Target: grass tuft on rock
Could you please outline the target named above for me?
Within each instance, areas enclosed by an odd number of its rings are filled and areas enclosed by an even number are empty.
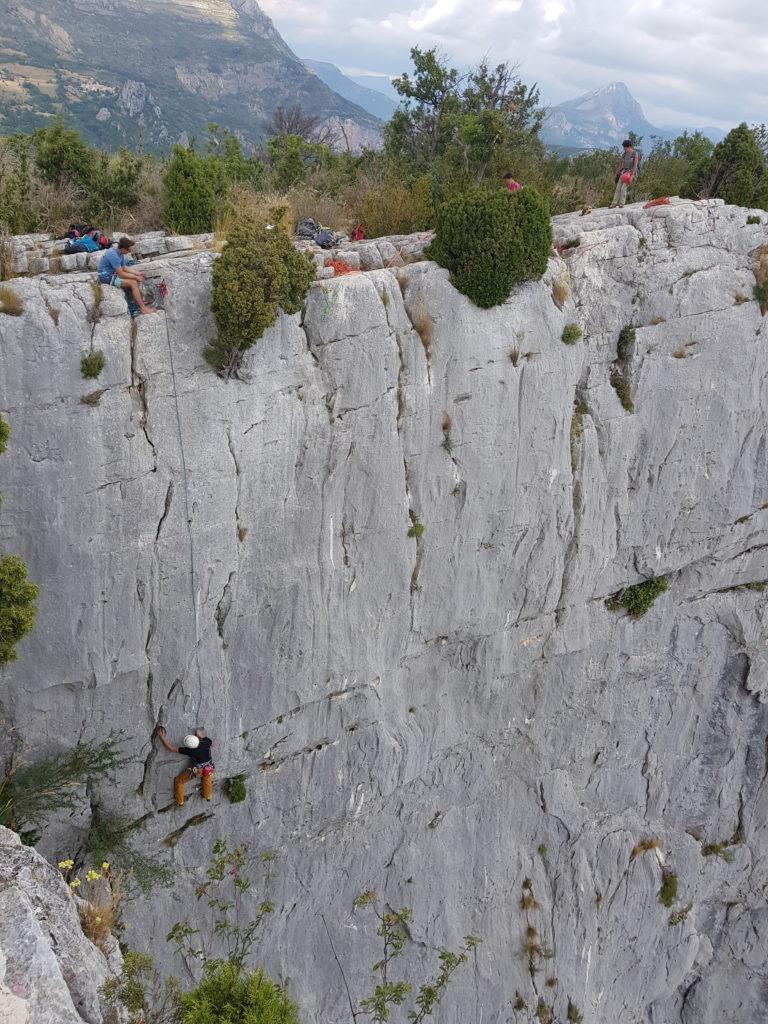
[[[82,356],[80,366],[82,377],[86,379],[97,379],[107,363],[104,354],[101,350],[92,350]]]
[[[582,332],[578,325],[571,322],[564,327],[561,338],[562,342],[567,345],[574,345],[582,336]]]
[[[8,286],[0,286],[0,313],[13,316],[21,316],[24,309],[23,303],[20,297]]]

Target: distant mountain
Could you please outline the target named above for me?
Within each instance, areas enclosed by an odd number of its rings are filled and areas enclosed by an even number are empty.
[[[641,107],[623,82],[612,82],[606,87],[589,92],[551,108],[541,134],[544,141],[551,145],[575,150],[616,148],[631,131],[643,137],[645,151],[650,150],[652,136],[665,140],[674,139],[686,129],[680,128],[658,128],[648,121]],[[698,129],[717,143],[726,135],[720,128]]]
[[[646,146],[650,141],[651,134],[667,136],[648,122],[640,106],[623,83],[614,81],[606,87],[589,92],[572,100],[559,104],[551,109],[542,132],[542,139],[549,144],[580,149],[598,149],[615,148],[627,135],[630,130],[645,138]]]
[[[204,137],[208,122],[216,122],[236,132],[249,145],[263,141],[276,106],[300,104],[304,111],[326,122],[341,122],[353,146],[378,144],[381,123],[365,110],[334,92],[292,52],[255,0],[0,0],[0,134],[41,127],[60,110],[80,127],[89,140],[112,149],[141,140],[146,147],[161,148],[181,138]]]
[[[352,102],[377,118],[384,122],[389,120],[397,106],[397,102],[380,92],[360,84],[344,74],[339,68],[330,63],[305,58],[304,63],[330,88],[339,95]]]

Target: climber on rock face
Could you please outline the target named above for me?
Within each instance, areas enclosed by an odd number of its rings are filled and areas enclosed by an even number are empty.
[[[211,759],[211,752],[214,741],[205,735],[205,730],[199,727],[195,729],[194,733],[185,737],[183,745],[179,747],[175,747],[166,740],[166,731],[163,726],[158,726],[156,731],[157,735],[165,749],[173,753],[178,753],[188,757],[192,760],[192,765],[175,777],[174,784],[176,802],[180,806],[184,806],[184,792],[185,784],[193,778],[199,777],[201,781],[202,796],[207,800],[211,800],[212,792],[213,763]]]

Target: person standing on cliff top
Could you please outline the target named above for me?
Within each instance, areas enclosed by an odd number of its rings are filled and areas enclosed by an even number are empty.
[[[176,776],[174,782],[175,798],[178,805],[183,807],[185,798],[184,793],[185,784],[193,778],[197,777],[201,778],[201,787],[203,798],[209,801],[212,795],[213,779],[213,763],[211,759],[211,752],[214,741],[205,735],[205,730],[199,727],[184,739],[184,745],[177,747],[170,744],[166,738],[166,731],[162,726],[158,726],[156,733],[165,749],[172,753],[178,753],[190,758],[192,762],[191,766]]]
[[[615,177],[616,186],[613,199],[610,208],[624,207],[627,197],[627,191],[630,184],[636,179],[639,159],[639,153],[634,149],[630,140],[624,140],[622,144],[623,151]]]

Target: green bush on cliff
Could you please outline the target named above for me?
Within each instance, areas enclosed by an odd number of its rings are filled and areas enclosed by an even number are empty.
[[[226,377],[236,374],[243,353],[255,344],[275,322],[280,308],[290,314],[299,312],[315,271],[314,264],[296,250],[284,232],[245,221],[235,227],[222,254],[213,267],[211,308],[217,327],[217,337],[204,351],[205,358],[218,373]]]
[[[6,451],[7,445],[10,435],[10,429],[4,418],[0,414],[0,454],[2,454]]]
[[[516,284],[526,280],[540,278],[546,269],[552,243],[551,227],[547,205],[534,189],[526,188],[514,193],[473,188],[446,201],[437,209],[435,238],[425,254],[450,271],[453,285],[480,308],[490,308],[504,302]]]
[[[206,966],[202,981],[190,991],[179,997],[178,1024],[299,1024],[298,1010],[284,990],[267,977],[261,968],[253,972],[240,973],[231,963],[214,961]]]
[[[163,196],[162,217],[164,225],[170,230],[179,234],[197,234],[211,231],[215,209],[215,196],[210,174],[203,158],[192,149],[176,145],[163,177]]]
[[[632,617],[638,619],[645,615],[659,596],[670,588],[668,578],[651,576],[643,582],[627,588],[612,597],[608,603],[610,609],[616,611],[623,609],[629,612]]]
[[[36,600],[39,589],[27,579],[26,564],[18,556],[8,555],[0,558],[0,666],[16,659],[16,644],[34,628],[36,612]]]

